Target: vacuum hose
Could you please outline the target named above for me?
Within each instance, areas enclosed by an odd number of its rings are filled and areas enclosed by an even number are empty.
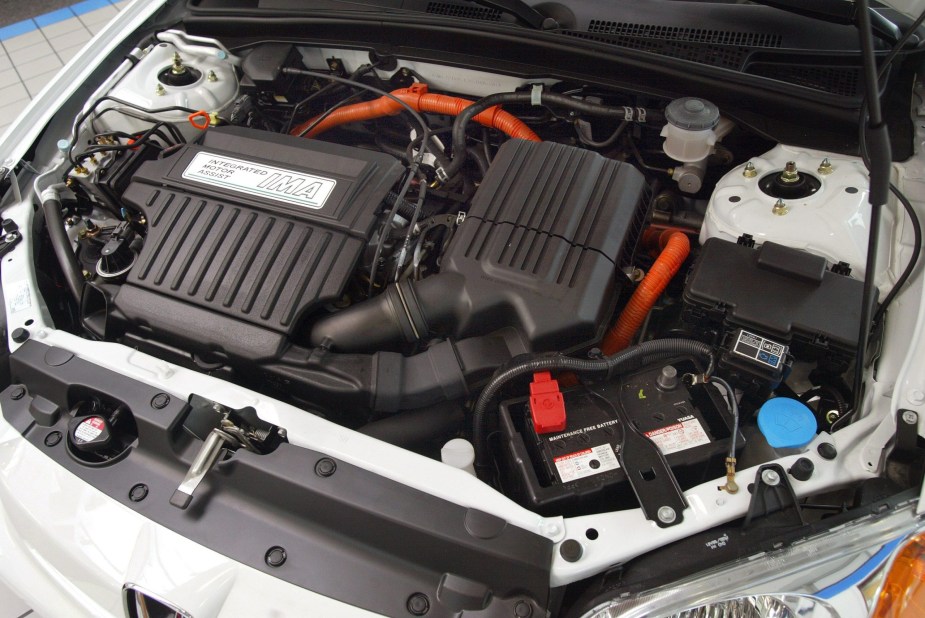
[[[46,225],[54,252],[62,269],[67,287],[77,303],[80,304],[85,283],[82,271],[78,263],[65,230],[65,226],[62,215],[62,202],[55,196],[45,195],[42,204]]]

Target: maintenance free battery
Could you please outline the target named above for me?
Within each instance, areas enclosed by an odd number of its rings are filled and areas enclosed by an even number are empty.
[[[522,505],[544,515],[576,515],[634,507],[639,503],[627,478],[627,466],[644,480],[647,470],[633,470],[633,462],[620,463],[620,453],[624,429],[616,407],[622,406],[631,422],[662,452],[682,488],[686,489],[724,474],[724,459],[728,450],[733,421],[724,399],[713,385],[688,385],[682,380],[683,374],[703,372],[692,359],[683,358],[645,369],[611,382],[573,387],[563,392],[566,411],[566,427],[560,432],[538,433],[533,426],[527,397],[503,402],[500,408],[500,429],[504,436],[499,461],[505,489]],[[738,445],[745,444],[740,434]]]

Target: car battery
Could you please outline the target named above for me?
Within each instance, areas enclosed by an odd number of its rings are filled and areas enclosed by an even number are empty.
[[[500,407],[500,430],[503,435],[499,465],[506,492],[524,506],[544,515],[578,515],[617,509],[632,508],[639,504],[627,477],[628,470],[644,479],[647,470],[634,470],[632,462],[621,462],[620,454],[625,428],[620,417],[625,417],[661,451],[681,487],[685,489],[724,475],[724,462],[732,435],[733,419],[721,392],[712,384],[690,384],[682,378],[687,374],[701,374],[704,369],[689,358],[679,359],[647,368],[608,382],[575,386],[562,392],[566,413],[566,425],[561,431],[539,433],[534,425],[528,397],[504,401]],[[745,443],[739,434],[738,446]]]

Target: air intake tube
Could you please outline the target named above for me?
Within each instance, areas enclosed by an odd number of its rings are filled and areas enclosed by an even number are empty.
[[[457,335],[471,320],[473,304],[466,291],[464,277],[455,273],[443,273],[420,281],[405,280],[390,286],[380,295],[319,320],[315,323],[311,333],[311,344],[342,352],[372,352],[435,337]]]

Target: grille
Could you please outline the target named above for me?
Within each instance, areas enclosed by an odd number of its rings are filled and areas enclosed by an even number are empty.
[[[500,21],[502,14],[500,10],[484,7],[460,5],[441,2],[429,2],[426,9],[427,13],[456,17],[489,21]]]
[[[599,20],[590,20],[588,32],[594,34],[604,34],[625,37],[655,39],[693,43],[748,47],[753,48],[780,48],[782,36],[762,33],[743,32],[645,24],[630,23]]]
[[[851,67],[828,67],[783,65],[764,63],[755,63],[748,66],[747,73],[841,96],[854,97],[861,95],[861,77],[859,69]]]
[[[657,54],[707,65],[740,70],[751,50],[747,47],[697,43],[650,38],[641,38],[619,35],[598,34],[572,30],[564,33],[574,37]]]

